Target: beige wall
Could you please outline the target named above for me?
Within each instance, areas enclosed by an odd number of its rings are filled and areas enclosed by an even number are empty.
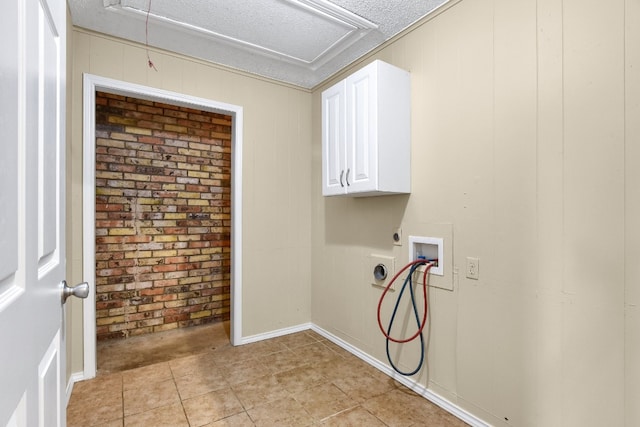
[[[71,90],[71,142],[68,155],[68,276],[71,284],[82,280],[82,75],[86,73],[242,106],[244,115],[243,166],[243,242],[242,255],[243,267],[242,294],[243,316],[242,333],[244,337],[306,323],[310,320],[310,216],[311,202],[309,192],[311,185],[311,96],[309,92],[165,52],[151,51],[151,57],[158,71],[148,68],[145,49],[139,45],[75,29],[69,35],[72,40],[72,79],[69,83]],[[69,372],[82,371],[82,305],[74,300],[69,334],[71,366]]]
[[[244,167],[243,335],[251,335],[311,321],[383,361],[385,348],[375,321],[375,307],[380,291],[365,284],[365,258],[372,253],[396,256],[399,265],[407,262],[407,235],[450,234],[455,274],[454,292],[430,288],[431,308],[428,367],[416,380],[490,423],[524,426],[561,426],[640,425],[640,262],[640,83],[640,3],[636,0],[614,0],[606,4],[573,0],[462,0],[376,53],[375,57],[409,70],[412,76],[412,195],[361,199],[321,197],[320,180],[320,95],[322,87],[310,93],[167,53],[151,52],[159,72],[147,68],[145,51],[141,46],[77,30],[72,31],[71,144],[69,151],[69,281],[81,281],[82,72],[86,72],[243,106],[245,115]],[[81,306],[76,300],[71,307],[71,373],[82,369]],[[465,258],[480,257],[480,281],[464,278]],[[402,247],[391,246],[391,231],[402,225],[405,243]],[[416,358],[408,347],[401,361],[410,366]]]
[[[526,426],[563,426],[640,425],[640,312],[640,147],[640,2],[635,0],[602,2],[569,0],[462,0],[373,55],[412,72],[412,195],[361,199],[321,197],[321,166],[320,94],[334,79],[313,93],[312,322],[385,362],[384,342],[375,322],[375,308],[381,291],[366,284],[364,267],[368,254],[394,255],[402,266],[408,261],[407,235],[454,235],[445,244],[453,246],[454,292],[430,288],[431,310],[427,369],[417,376],[417,381],[492,424]],[[468,280],[464,274],[466,256],[480,258],[480,280]],[[404,246],[394,248],[390,235],[397,225],[403,228]],[[417,359],[409,346],[400,359],[409,368]]]

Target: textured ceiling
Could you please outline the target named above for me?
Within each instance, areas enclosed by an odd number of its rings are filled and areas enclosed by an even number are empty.
[[[173,0],[68,0],[74,25],[110,35],[165,49],[307,88],[311,88],[411,25],[449,0]]]

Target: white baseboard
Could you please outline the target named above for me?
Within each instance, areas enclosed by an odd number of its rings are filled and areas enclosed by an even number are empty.
[[[312,330],[384,373],[412,390],[416,393],[450,413],[473,427],[490,427],[491,425],[461,408],[457,405],[430,390],[425,386],[420,384],[408,377],[399,374],[390,367],[382,363],[361,350],[327,331],[312,323],[307,323],[242,338],[241,344],[247,344],[277,337],[307,330]],[[66,403],[68,404],[75,382],[80,381],[84,379],[84,372],[79,372],[71,375],[67,385],[66,396]]]
[[[73,390],[74,384],[77,382],[84,380],[84,372],[76,372],[71,375],[67,384],[66,389],[66,397],[65,408],[67,407]]]
[[[306,330],[312,330],[384,373],[409,388],[417,394],[421,396],[445,410],[473,427],[490,427],[491,425],[466,411],[457,405],[430,390],[425,386],[408,377],[399,374],[390,367],[382,363],[361,350],[327,331],[312,323],[308,323],[242,338],[241,344],[246,344],[260,341]]]
[[[340,338],[321,328],[314,324],[311,324],[311,329],[362,360],[376,368],[407,387],[419,395],[430,401],[473,427],[491,427],[489,424],[464,410],[457,405],[430,390],[425,386],[420,384],[408,377],[399,374],[391,368]]]
[[[312,323],[307,323],[298,325],[277,330],[241,338],[241,344],[247,344],[264,340],[286,335],[307,330],[312,329]]]

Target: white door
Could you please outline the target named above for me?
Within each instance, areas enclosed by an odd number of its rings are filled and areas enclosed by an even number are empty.
[[[363,192],[376,190],[378,175],[377,166],[378,162],[377,131],[377,71],[376,67],[368,66],[358,71],[347,78],[347,102],[346,106],[348,114],[347,123],[347,171],[346,176],[349,187],[349,192]]]
[[[322,93],[322,161],[323,169],[322,173],[323,185],[323,195],[332,195],[343,194],[347,191],[347,187],[345,179],[346,169],[345,154],[346,156],[345,141],[345,110],[346,106],[345,95],[345,82],[343,81],[333,86]]]
[[[65,273],[64,189],[65,115],[66,2],[62,0],[5,0],[0,15],[0,28],[3,36],[0,51],[0,127],[2,134],[0,160],[0,425],[19,426],[65,426],[64,396],[65,372],[63,316],[60,285]]]

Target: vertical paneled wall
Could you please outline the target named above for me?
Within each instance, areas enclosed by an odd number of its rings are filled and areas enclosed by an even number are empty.
[[[152,87],[243,107],[242,142],[242,171],[236,171],[242,182],[242,247],[240,253],[242,264],[241,284],[242,320],[241,330],[244,337],[306,323],[310,320],[310,300],[311,194],[311,95],[309,91],[179,55],[152,49],[149,53],[157,69],[149,68],[145,46],[74,28],[72,36],[73,65],[70,86],[71,111],[70,154],[67,159],[69,204],[68,215],[68,247],[69,283],[83,281],[82,214],[82,144],[83,115],[82,78],[85,73]],[[72,365],[70,372],[82,371],[82,307],[74,307],[75,319],[70,332]]]
[[[617,0],[606,4],[568,0],[463,0],[453,4],[361,63],[378,58],[410,71],[412,86],[412,195],[355,200],[322,198],[320,185],[320,92],[343,74],[314,92],[314,172],[312,321],[381,361],[385,361],[384,341],[376,326],[375,307],[381,291],[368,285],[363,267],[369,254],[395,255],[398,266],[407,263],[406,235],[437,236],[451,228],[454,263],[454,292],[430,288],[431,309],[427,366],[413,379],[491,424],[522,426],[565,426],[636,425],[640,350],[638,305],[638,218],[640,166],[637,112],[640,101],[638,59],[640,49],[638,1]],[[407,346],[393,354],[402,367],[414,366],[418,358],[414,348]],[[466,257],[480,258],[480,280],[465,278]],[[406,239],[402,247],[393,246],[391,232],[400,226]]]
[[[640,162],[638,117],[640,101],[640,8],[636,0],[616,0],[605,4],[572,0],[461,0],[373,55],[412,72],[412,195],[364,199],[326,199],[320,192],[320,87],[310,94],[169,54],[158,54],[153,58],[160,72],[147,69],[144,47],[74,30],[72,147],[69,165],[70,222],[79,225],[81,184],[81,73],[86,72],[244,105],[246,118],[244,163],[245,243],[244,298],[246,335],[303,323],[309,320],[382,361],[385,345],[377,330],[374,308],[380,293],[366,282],[365,259],[372,253],[395,256],[399,265],[407,261],[407,246],[394,247],[390,235],[400,225],[405,236],[437,234],[451,229],[454,264],[454,292],[430,289],[431,310],[427,367],[414,379],[493,425],[560,426],[639,425],[640,300],[640,232]],[[69,227],[69,252],[76,283],[82,259],[78,225]],[[480,258],[480,281],[471,281],[463,275],[467,255]],[[401,363],[411,365],[416,357],[409,351],[400,352]]]
[[[624,203],[625,207],[624,224],[624,309],[625,339],[624,344],[625,388],[624,399],[625,425],[631,426],[640,424],[640,392],[640,329],[640,249],[640,179],[637,174],[640,164],[640,122],[640,52],[640,1],[626,0],[624,4],[625,11],[624,30],[624,98]]]

